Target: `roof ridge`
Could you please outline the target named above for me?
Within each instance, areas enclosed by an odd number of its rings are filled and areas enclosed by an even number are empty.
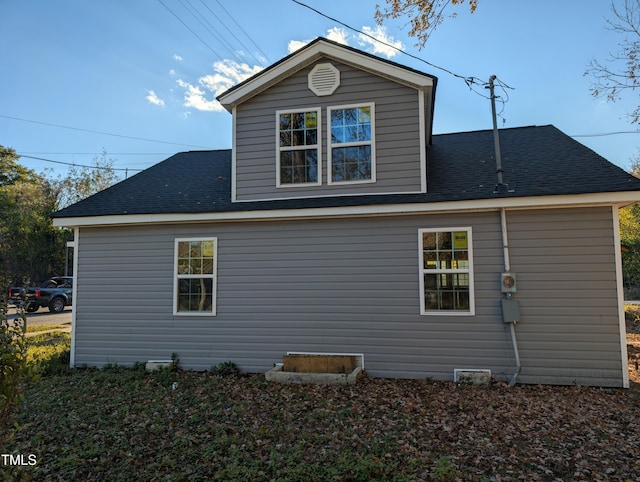
[[[480,129],[465,131],[451,132],[445,133],[433,134],[434,137],[439,137],[451,135],[470,134],[477,133],[490,132],[494,129],[490,128],[485,129]],[[504,128],[498,128],[499,131],[508,131],[529,129],[533,129],[546,128],[551,127],[557,129],[554,125],[550,124],[544,125],[536,125],[520,126]]]

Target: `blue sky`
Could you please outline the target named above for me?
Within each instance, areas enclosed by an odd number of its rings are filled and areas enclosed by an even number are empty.
[[[65,163],[90,164],[104,149],[116,168],[134,173],[183,150],[231,148],[231,116],[213,100],[219,92],[289,54],[292,48],[322,35],[439,77],[433,133],[490,129],[492,125],[489,99],[470,90],[464,81],[416,59],[375,45],[355,32],[288,0],[57,0],[0,0],[0,60],[4,70],[0,78],[0,144],[16,149],[19,154]],[[460,75],[487,80],[492,74],[511,87],[499,121],[500,128],[553,124],[569,135],[600,134],[635,130],[626,117],[638,101],[637,94],[613,104],[589,95],[590,79],[583,75],[591,58],[605,60],[622,39],[605,28],[605,17],[611,18],[610,2],[603,0],[480,0],[477,11],[471,15],[465,5],[456,18],[446,20],[421,51],[415,47],[405,21],[388,22],[380,31],[373,20],[376,0],[305,0],[307,4],[352,27],[372,33],[418,57]],[[575,138],[625,170],[638,153],[639,133]],[[52,175],[64,174],[69,166],[22,157],[22,164],[37,171],[49,168]]]

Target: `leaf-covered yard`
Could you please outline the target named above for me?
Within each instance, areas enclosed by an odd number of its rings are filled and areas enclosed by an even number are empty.
[[[453,383],[362,378],[355,387],[277,385],[265,381],[263,375],[221,377],[212,373],[176,372],[148,373],[141,369],[76,370],[65,374],[44,376],[30,387],[18,421],[24,426],[3,453],[36,455],[38,464],[14,469],[13,476],[27,476],[37,480],[129,480],[133,481],[276,480],[396,480],[543,481],[566,480],[613,481],[640,480],[640,388],[635,361],[640,345],[640,335],[630,335],[630,342],[639,344],[629,346],[632,386],[631,390],[517,385],[511,388],[498,383],[490,387],[458,386]]]

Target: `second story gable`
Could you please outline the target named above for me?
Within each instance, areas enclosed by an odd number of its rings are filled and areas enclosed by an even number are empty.
[[[324,39],[318,39],[303,48],[221,95],[217,99],[233,114],[232,202],[354,195],[414,193],[425,193],[427,188],[427,147],[431,138],[433,103],[437,78]]]

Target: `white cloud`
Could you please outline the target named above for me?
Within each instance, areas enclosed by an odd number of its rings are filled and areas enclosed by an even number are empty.
[[[362,31],[380,41],[390,45],[385,45],[372,39],[371,37],[361,34],[358,36],[360,45],[367,47],[369,52],[375,54],[382,55],[388,58],[393,57],[398,54],[398,49],[403,49],[404,47],[401,41],[395,40],[387,34],[386,29],[382,26],[378,26],[374,29],[367,26],[363,26]]]
[[[152,90],[147,90],[148,94],[145,98],[152,104],[163,107],[165,106],[165,101],[158,97],[158,95]]]
[[[359,44],[365,50],[370,53],[387,57],[388,58],[394,57],[399,52],[395,48],[379,43],[367,35],[360,34],[356,35],[349,34],[346,30],[339,27],[333,27],[323,36],[328,39],[344,45],[350,45],[351,42]],[[400,49],[404,48],[402,42],[388,35],[385,28],[379,25],[375,29],[367,26],[363,26],[362,31],[380,41]],[[288,52],[292,53],[310,43],[312,39],[307,40],[291,40],[288,44]]]
[[[333,27],[327,31],[324,37],[328,39],[344,45],[349,45],[348,36],[347,31],[341,28],[337,27]],[[288,52],[292,53],[310,43],[314,39],[309,39],[307,40],[291,40],[288,44]]]
[[[335,27],[328,30],[326,37],[328,39],[344,45],[349,45],[348,39],[348,35],[347,31],[339,27]]]
[[[180,55],[174,54],[173,56],[174,60],[179,61],[179,62],[183,60],[183,59]]]
[[[176,71],[174,69],[170,69],[169,71],[169,75],[171,76],[175,76],[176,75]]]
[[[228,60],[213,63],[214,73],[200,77],[195,85],[178,78],[177,84],[185,90],[184,97],[184,106],[203,111],[220,111],[224,109],[217,101],[215,97],[235,85],[261,71],[264,67],[258,66],[252,67],[245,63],[242,64]]]
[[[288,44],[288,51],[290,54],[298,50],[308,44],[311,40],[305,40],[301,41],[295,40],[291,40]]]

